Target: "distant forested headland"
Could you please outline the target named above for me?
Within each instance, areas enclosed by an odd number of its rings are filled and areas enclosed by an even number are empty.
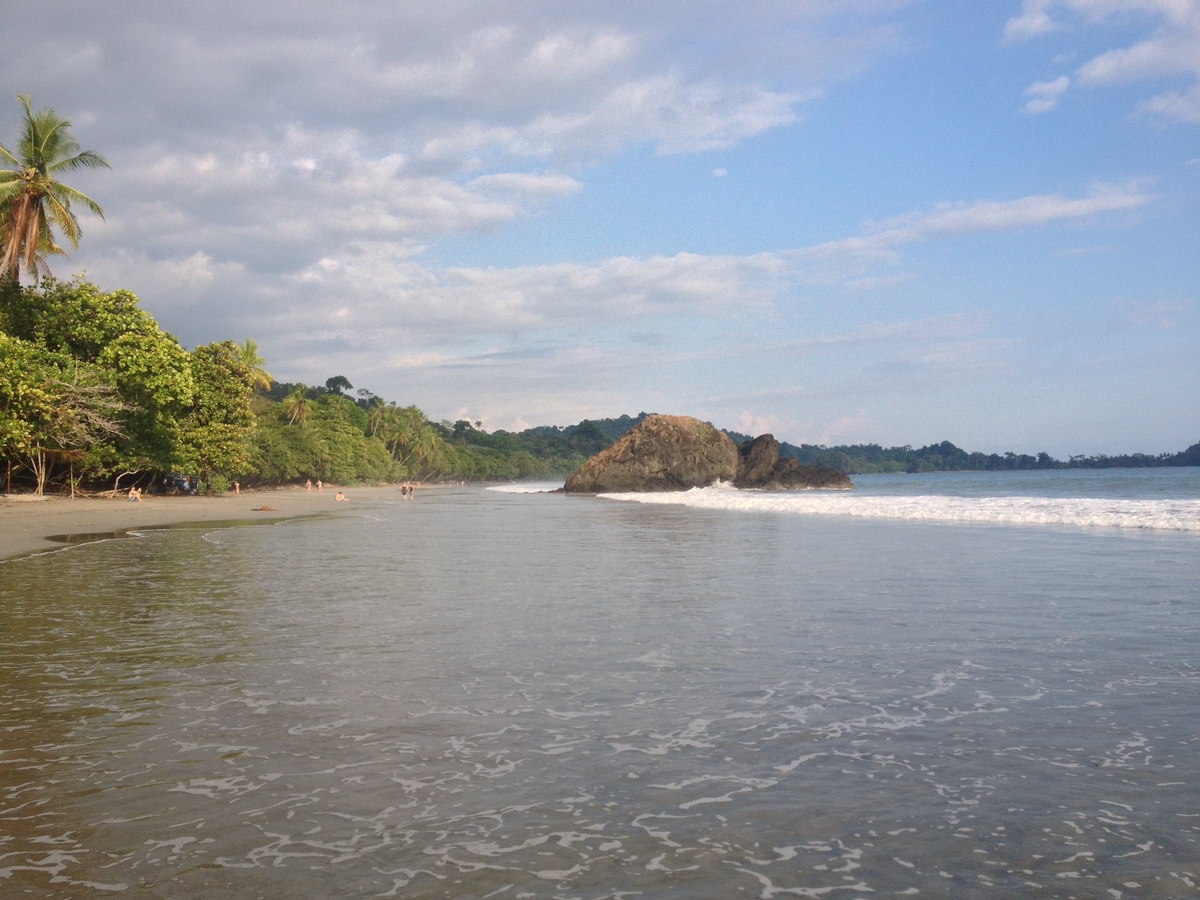
[[[947,440],[940,443],[914,449],[910,446],[884,448],[874,444],[843,445],[830,447],[804,444],[798,446],[783,443],[780,455],[793,457],[806,464],[826,465],[849,474],[910,473],[953,471],[994,471],[1079,468],[1132,468],[1200,465],[1200,442],[1179,453],[1154,455],[1139,453],[1115,456],[1072,456],[1066,461],[1055,459],[1043,451],[1035,456],[1026,454],[967,452]]]
[[[237,480],[244,487],[277,486],[317,479],[336,483],[453,480],[555,479],[563,477],[644,419],[647,414],[581,422],[567,427],[544,426],[516,432],[483,430],[481,421],[431,421],[420,408],[386,399],[336,373],[319,386],[274,381],[253,340],[215,342],[188,351],[124,290],[108,292],[85,280],[57,281],[50,277],[31,287],[9,278],[0,280],[0,455],[5,491],[57,492],[124,490],[137,484],[150,491],[200,488],[220,492]],[[1200,443],[1177,454],[1075,457],[1063,462],[1048,456],[967,452],[948,442],[915,449],[910,447],[782,445],[782,455],[852,473],[1200,465]],[[750,436],[727,431],[736,442]]]
[[[1065,461],[1056,459],[1043,452],[1033,456],[1025,454],[968,452],[947,441],[915,449],[909,446],[887,448],[874,444],[841,445],[829,447],[821,445],[781,443],[781,456],[796,459],[806,465],[822,465],[850,474],[907,473],[950,471],[990,471],[1081,468],[1129,468],[1200,465],[1200,442],[1176,454],[1149,455],[1140,453],[1118,456],[1073,456]],[[652,414],[643,412],[636,416],[590,420],[566,427],[547,426],[516,432],[497,431],[489,434],[463,420],[454,425],[453,438],[469,445],[493,448],[506,453],[527,452],[539,459],[561,464],[562,471],[568,471],[588,456],[605,448]],[[724,429],[737,444],[751,440],[752,436]]]

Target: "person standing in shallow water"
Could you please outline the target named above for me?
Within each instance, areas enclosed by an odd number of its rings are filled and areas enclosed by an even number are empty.
[[[307,479],[306,482],[305,486],[307,491],[311,493],[312,487],[312,483],[311,479]]]
[[[318,493],[323,493],[323,483],[320,479],[316,483]]]

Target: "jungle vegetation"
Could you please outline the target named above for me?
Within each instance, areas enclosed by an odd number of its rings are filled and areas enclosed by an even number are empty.
[[[354,386],[344,375],[334,375],[318,386],[273,381],[253,340],[215,342],[188,351],[124,290],[108,292],[83,279],[61,281],[44,275],[36,285],[23,285],[13,277],[0,279],[0,451],[6,490],[59,491],[171,487],[178,473],[210,490],[223,491],[235,480],[248,487],[321,479],[333,483],[452,479],[521,479],[562,476],[607,443],[602,433],[583,427],[537,430],[528,437],[486,432],[466,421],[434,423],[415,405],[401,405]]]

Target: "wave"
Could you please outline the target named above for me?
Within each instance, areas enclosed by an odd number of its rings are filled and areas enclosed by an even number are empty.
[[[599,495],[606,499],[627,502],[681,505],[705,509],[768,512],[801,515],[959,523],[1096,527],[1200,532],[1200,500],[1139,500],[1084,498],[1052,498],[1025,496],[970,497],[935,495],[883,496],[846,492],[799,492],[779,493],[737,489],[723,484],[676,493],[616,493]]]
[[[486,490],[504,493],[515,493],[519,494],[534,493],[547,493],[562,488],[563,484],[560,480],[556,482],[517,482],[506,484],[489,486]]]

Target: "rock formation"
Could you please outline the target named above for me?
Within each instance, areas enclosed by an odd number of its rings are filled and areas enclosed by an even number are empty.
[[[738,446],[725,434],[709,424],[689,416],[650,416],[608,448],[590,459],[568,477],[563,491],[573,493],[600,493],[646,491],[674,491],[707,486],[719,481],[732,481],[737,487],[773,490],[810,489],[848,489],[854,486],[843,473],[822,466],[805,466],[793,459],[780,459],[780,445],[772,435],[764,435]]]
[[[801,464],[798,460],[780,457],[780,443],[770,434],[765,434],[738,446],[739,466],[734,482],[736,487],[771,490],[822,489],[844,490],[853,488],[853,484],[847,475],[829,467]]]
[[[657,415],[649,417],[603,451],[590,459],[569,476],[564,486],[565,492],[588,493],[642,491],[674,491],[709,485],[719,480],[733,481],[738,469],[738,451],[731,439],[711,425],[690,417]]]

